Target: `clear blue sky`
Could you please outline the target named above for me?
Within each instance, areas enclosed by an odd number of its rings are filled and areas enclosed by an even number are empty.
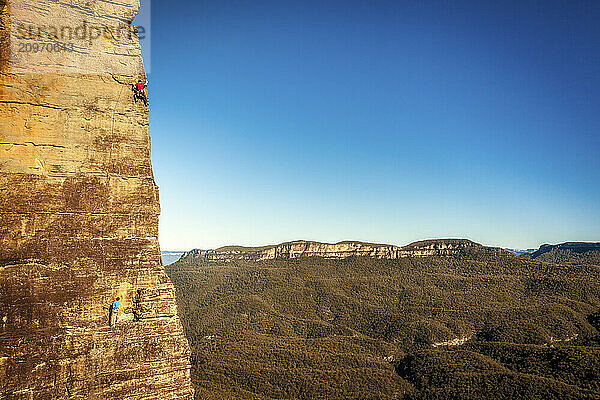
[[[283,1],[173,0],[152,2],[151,130],[154,168],[161,195],[160,239],[164,250],[214,247],[229,244],[265,244],[297,239],[336,241],[350,239],[399,244],[434,237],[465,237],[485,244],[521,248],[572,240],[600,241],[600,1],[385,1],[371,0]]]

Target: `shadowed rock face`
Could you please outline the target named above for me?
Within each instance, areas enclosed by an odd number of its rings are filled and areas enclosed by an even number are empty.
[[[197,259],[213,261],[220,261],[241,260],[256,261],[272,259],[293,259],[301,257],[321,257],[335,259],[341,259],[353,256],[363,256],[381,259],[394,259],[406,257],[445,256],[457,256],[484,252],[491,255],[510,255],[507,251],[497,248],[486,247],[465,239],[439,239],[416,242],[402,247],[392,245],[368,243],[353,241],[346,241],[333,244],[308,241],[294,241],[271,246],[255,247],[228,246],[212,250],[202,250],[196,249],[183,254],[182,258]]]
[[[147,106],[133,101],[131,84],[145,78],[138,38],[116,40],[103,38],[87,45],[77,43],[76,52],[62,55],[59,61],[32,57],[30,64],[7,57],[9,23],[48,24],[57,19],[57,25],[71,18],[74,25],[83,20],[98,24],[107,21],[129,24],[139,8],[139,0],[99,1],[0,0],[1,24],[0,115],[0,399],[189,399],[193,397],[189,375],[189,350],[177,313],[173,287],[162,266],[158,241],[159,198],[151,167]],[[119,323],[109,327],[109,306],[120,296]],[[105,72],[100,74],[96,65],[101,65]],[[120,66],[112,72],[112,64]]]
[[[555,245],[543,244],[538,250],[525,256],[540,261],[559,263],[578,264],[585,264],[600,265],[600,243],[582,242],[569,242]]]

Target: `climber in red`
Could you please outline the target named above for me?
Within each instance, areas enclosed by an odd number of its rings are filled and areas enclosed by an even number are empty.
[[[147,84],[142,82],[139,82],[134,85],[133,91],[134,89],[134,101],[141,100],[143,101],[146,106],[148,106],[148,98],[145,91]]]

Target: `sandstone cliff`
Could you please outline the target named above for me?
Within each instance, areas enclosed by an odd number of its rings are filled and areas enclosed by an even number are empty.
[[[162,266],[158,241],[159,200],[150,162],[148,107],[133,100],[131,84],[146,79],[137,36],[117,35],[115,29],[105,29],[100,37],[76,38],[39,36],[25,39],[17,33],[28,26],[73,27],[128,27],[139,9],[139,0],[1,0],[0,9],[0,399],[192,399],[188,348],[177,313],[173,287]],[[47,42],[64,46],[63,51],[19,53],[19,45]],[[119,323],[109,327],[109,308],[115,298],[120,297]]]
[[[333,244],[308,241],[294,241],[271,246],[255,247],[228,246],[212,250],[204,250],[196,249],[183,254],[181,259],[204,259],[210,261],[229,261],[238,259],[255,261],[273,259],[292,259],[302,257],[319,257],[337,259],[346,258],[352,256],[364,256],[382,259],[394,259],[406,257],[445,256],[468,255],[485,253],[491,255],[509,255],[508,251],[498,248],[486,247],[465,239],[440,239],[416,242],[402,247],[392,245],[368,243],[353,241],[346,241]]]

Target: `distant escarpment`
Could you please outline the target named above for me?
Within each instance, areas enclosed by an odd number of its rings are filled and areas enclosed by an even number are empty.
[[[273,259],[294,259],[304,257],[321,257],[329,259],[342,259],[354,256],[363,256],[381,259],[395,259],[407,257],[478,255],[511,255],[508,251],[498,248],[484,246],[465,239],[437,239],[416,242],[402,247],[393,245],[368,243],[356,241],[345,241],[333,244],[299,240],[280,244],[258,247],[227,246],[212,250],[203,250],[197,249],[184,253],[180,259],[216,261],[229,261],[236,260],[257,261]]]
[[[130,24],[138,12],[139,0],[0,0],[0,399],[23,400],[98,399],[188,400],[194,398],[190,378],[189,348],[177,312],[174,289],[161,262],[158,236],[159,198],[150,160],[149,109],[143,102],[133,100],[132,84],[146,79],[137,29]]]
[[[523,256],[541,261],[556,263],[577,264],[585,264],[600,265],[600,243],[580,242],[569,242],[555,245],[544,244],[536,251],[530,254],[526,254]]]

